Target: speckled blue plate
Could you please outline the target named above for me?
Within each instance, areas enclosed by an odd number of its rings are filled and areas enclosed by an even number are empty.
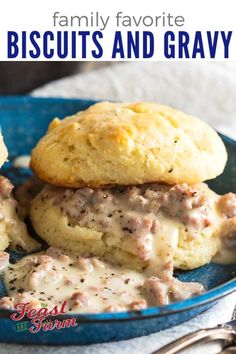
[[[65,345],[76,344],[86,344],[126,339],[147,334],[168,328],[185,321],[208,309],[222,297],[236,290],[236,266],[225,266],[210,264],[195,270],[175,273],[183,281],[197,281],[201,283],[209,290],[205,293],[197,297],[166,306],[150,308],[142,311],[85,315],[75,315],[78,323],[77,327],[47,332],[40,331],[37,335],[29,333],[28,328],[32,325],[26,319],[22,320],[20,325],[10,319],[10,313],[6,311],[0,311],[0,341],[9,342]],[[11,167],[11,161],[19,155],[30,154],[31,150],[38,140],[45,132],[49,123],[53,117],[63,117],[85,109],[95,102],[91,100],[18,97],[0,98],[0,123],[10,155],[9,161],[4,167],[2,173],[9,177],[17,186],[31,173],[26,169],[17,170]],[[222,194],[231,191],[236,192],[236,142],[227,137],[222,136],[227,148],[229,156],[229,161],[223,175],[210,183],[211,187],[217,192]],[[0,281],[0,297],[5,294],[3,285]],[[12,254],[12,258],[21,256]]]

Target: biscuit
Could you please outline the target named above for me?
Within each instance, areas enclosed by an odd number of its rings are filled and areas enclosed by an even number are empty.
[[[1,207],[4,217],[0,222],[0,251],[5,250],[8,246],[14,250],[23,250],[27,252],[30,252],[38,250],[41,248],[41,245],[36,241],[29,236],[25,223],[21,220],[19,218],[16,212],[16,204],[11,197],[10,199],[4,199],[1,203]]]
[[[42,246],[38,242],[31,238],[28,232],[25,224],[19,217],[16,210],[16,202],[12,196],[11,191],[13,187],[9,181],[4,177],[0,176],[0,251],[5,250],[8,246],[14,250],[23,250],[29,252],[37,250]],[[8,156],[8,152],[3,140],[3,137],[0,131],[0,167],[4,164]]]
[[[37,234],[51,246],[62,248],[70,252],[83,256],[94,255],[105,258],[106,260],[139,270],[145,267],[149,264],[150,260],[140,258],[136,245],[136,239],[120,230],[114,225],[112,231],[107,231],[105,225],[103,231],[97,229],[91,225],[86,227],[78,220],[74,223],[63,208],[57,198],[57,189],[54,193],[54,197],[45,191],[40,194],[31,202],[30,213],[31,222]],[[217,195],[205,186],[202,186],[206,191],[211,207],[211,214],[214,221],[211,225],[200,230],[192,238],[191,233],[184,224],[178,221],[175,217],[171,217],[160,219],[164,227],[161,233],[158,230],[153,241],[159,253],[161,248],[165,254],[162,238],[169,237],[169,233],[173,232],[177,227],[178,233],[178,239],[177,246],[172,247],[175,249],[173,256],[174,266],[181,269],[192,269],[203,265],[210,262],[213,256],[217,253],[219,246],[218,228],[221,221],[216,208]],[[169,247],[169,243],[167,239],[168,248],[166,252],[170,252]],[[73,202],[74,208],[78,208],[77,204]],[[168,230],[164,225],[170,225]]]
[[[40,179],[52,184],[65,187],[78,188],[85,186],[97,187],[108,185],[134,185],[152,182],[163,182],[169,184],[187,183],[192,184],[211,179],[221,174],[225,166],[227,158],[226,149],[219,135],[209,126],[205,122],[169,107],[151,103],[117,103],[103,102],[94,105],[86,110],[61,120],[55,118],[50,125],[47,133],[39,142],[32,152],[31,167]]]
[[[4,164],[7,159],[8,155],[8,152],[3,140],[3,136],[1,135],[1,131],[0,133],[0,167]]]

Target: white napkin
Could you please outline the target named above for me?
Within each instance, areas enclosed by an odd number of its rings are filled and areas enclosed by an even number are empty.
[[[127,63],[117,64],[108,68],[77,75],[56,81],[48,84],[41,88],[35,90],[32,95],[37,96],[70,97],[79,98],[89,98],[122,101],[152,101],[170,105],[176,108],[181,109],[187,113],[193,114],[206,121],[219,130],[236,138],[236,63],[224,62],[163,62],[159,63],[149,62],[142,62],[140,63]]]
[[[236,138],[236,101],[235,97],[236,87],[236,64],[230,63],[182,63],[158,63],[144,62],[142,63],[123,63],[99,70],[77,75],[56,81],[34,91],[33,96],[71,97],[103,99],[120,101],[153,101],[171,105],[184,111],[198,116],[219,130],[231,136]],[[230,320],[236,301],[235,293],[218,302],[216,306],[194,319],[183,324],[167,330],[147,336],[120,342],[86,346],[58,347],[47,347],[25,346],[0,344],[0,354],[14,354],[22,350],[27,354],[55,353],[62,354],[66,353],[71,354],[79,353],[90,354],[122,354],[126,353],[149,354],[174,339],[200,328],[210,327]],[[191,349],[187,352],[201,354],[216,353],[220,352],[220,346],[216,345],[206,345],[200,348]]]

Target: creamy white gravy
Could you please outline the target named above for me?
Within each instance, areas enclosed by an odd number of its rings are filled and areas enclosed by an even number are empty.
[[[163,264],[167,261],[172,259],[177,247],[180,229],[190,241],[199,235],[203,229],[205,234],[212,234],[218,223],[222,221],[216,210],[216,206],[219,196],[202,184],[191,186],[186,184],[171,186],[155,183],[140,186],[120,187],[99,189],[83,188],[77,190],[61,188],[49,185],[45,186],[36,198],[42,203],[49,202],[68,218],[69,226],[73,227],[77,225],[103,233],[105,241],[109,246],[120,247],[134,255],[142,262],[149,262],[153,260],[158,264]]]
[[[90,313],[135,310],[141,310],[151,306],[162,305],[188,298],[203,293],[203,285],[196,283],[184,283],[173,277],[173,258],[177,247],[179,235],[179,227],[187,227],[190,231],[190,237],[197,237],[203,228],[206,233],[212,234],[211,226],[219,228],[219,236],[222,244],[222,248],[235,257],[236,223],[236,198],[234,194],[228,194],[221,197],[205,189],[196,191],[185,185],[181,185],[170,188],[163,186],[143,190],[136,187],[127,190],[115,191],[115,197],[105,190],[94,192],[88,189],[75,191],[58,189],[49,186],[41,193],[40,198],[55,197],[54,204],[60,206],[69,218],[72,224],[90,227],[104,231],[122,233],[133,240],[132,247],[136,248],[135,252],[141,260],[149,261],[149,266],[141,272],[110,264],[95,257],[81,257],[68,254],[61,250],[50,247],[46,252],[35,254],[25,257],[15,264],[7,265],[7,258],[4,253],[5,265],[2,276],[8,295],[0,300],[0,307],[7,308],[13,308],[16,303],[29,303],[29,307],[36,308],[46,306],[50,309],[67,301],[67,312]]]
[[[130,310],[140,310],[150,306],[166,304],[170,302],[179,300],[199,294],[203,291],[203,287],[197,283],[183,283],[172,277],[171,267],[165,269],[157,275],[151,275],[150,270],[143,272],[138,272],[122,267],[114,266],[95,257],[78,257],[65,254],[62,250],[50,247],[44,254],[40,253],[25,257],[15,264],[10,265],[3,273],[3,279],[9,296],[5,297],[0,300],[0,306],[4,308],[13,308],[16,303],[28,303],[31,308],[39,308],[46,305],[48,309],[61,304],[66,300],[68,312],[88,313],[107,312]]]

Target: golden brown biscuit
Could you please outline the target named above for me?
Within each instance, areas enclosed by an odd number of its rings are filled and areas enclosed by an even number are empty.
[[[122,185],[142,184],[155,181],[172,184],[185,182],[191,184],[211,179],[221,174],[226,164],[227,154],[223,142],[216,132],[204,122],[194,117],[185,114],[172,108],[152,103],[115,103],[104,102],[93,105],[88,109],[63,120],[55,119],[51,124],[47,133],[39,142],[32,154],[31,167],[39,178],[49,183],[65,187],[78,188],[83,186]]]
[[[17,204],[15,200],[12,195],[13,186],[8,179],[0,175],[0,251],[5,250],[9,245],[11,249],[18,250],[24,250],[28,252],[38,250],[41,246],[38,242],[31,238],[28,232],[25,224],[19,217],[17,213]],[[7,149],[4,143],[3,138],[0,131],[0,168],[7,159],[8,155]]]
[[[5,250],[8,246],[14,250],[23,250],[27,252],[30,252],[38,250],[41,248],[41,245],[31,237],[28,233],[25,223],[21,220],[19,218],[16,212],[16,208],[15,203],[12,198],[3,200],[2,205],[2,210],[4,214],[4,219],[0,220],[0,249],[1,251]]]
[[[219,225],[224,221],[217,208],[218,196],[205,185],[200,183],[193,191],[184,186],[185,190],[179,190],[180,202],[178,211],[177,204],[174,205],[173,193],[163,196],[162,201],[168,197],[170,204],[170,210],[166,210],[167,204],[161,209],[154,212],[157,223],[157,230],[153,229],[150,242],[143,233],[142,222],[147,223],[151,214],[148,208],[145,212],[145,207],[139,209],[138,202],[146,204],[150,201],[150,208],[159,208],[157,199],[158,195],[153,194],[157,200],[153,200],[149,190],[144,194],[138,194],[136,200],[134,195],[131,196],[132,201],[127,203],[127,207],[122,203],[123,195],[120,201],[113,195],[110,201],[110,196],[98,211],[100,201],[96,202],[99,191],[94,192],[85,187],[83,191],[63,190],[57,187],[48,186],[32,201],[30,211],[30,219],[35,230],[50,246],[59,247],[76,254],[85,256],[92,255],[103,257],[109,261],[118,263],[134,269],[140,269],[153,262],[158,263],[160,258],[166,263],[173,260],[175,268],[186,269],[192,269],[209,263],[218,250],[220,242],[218,236]],[[200,204],[190,208],[191,197],[194,204],[200,201]],[[135,215],[141,216],[137,223],[133,224]],[[137,235],[130,233],[131,228],[137,228]],[[88,204],[83,205],[83,197],[88,200]],[[93,193],[90,202],[88,197],[89,193]],[[171,187],[164,186],[165,189],[173,191]],[[114,211],[111,210],[111,205],[114,205]],[[149,255],[149,247],[153,248]],[[207,198],[201,203],[201,198]],[[121,227],[117,224],[121,220]]]
[[[0,176],[0,251],[5,250],[9,246],[15,250],[24,250],[29,252],[40,248],[40,244],[30,237],[27,230],[25,223],[20,219],[17,213],[17,201],[13,198],[12,193],[13,186],[7,178]]]

